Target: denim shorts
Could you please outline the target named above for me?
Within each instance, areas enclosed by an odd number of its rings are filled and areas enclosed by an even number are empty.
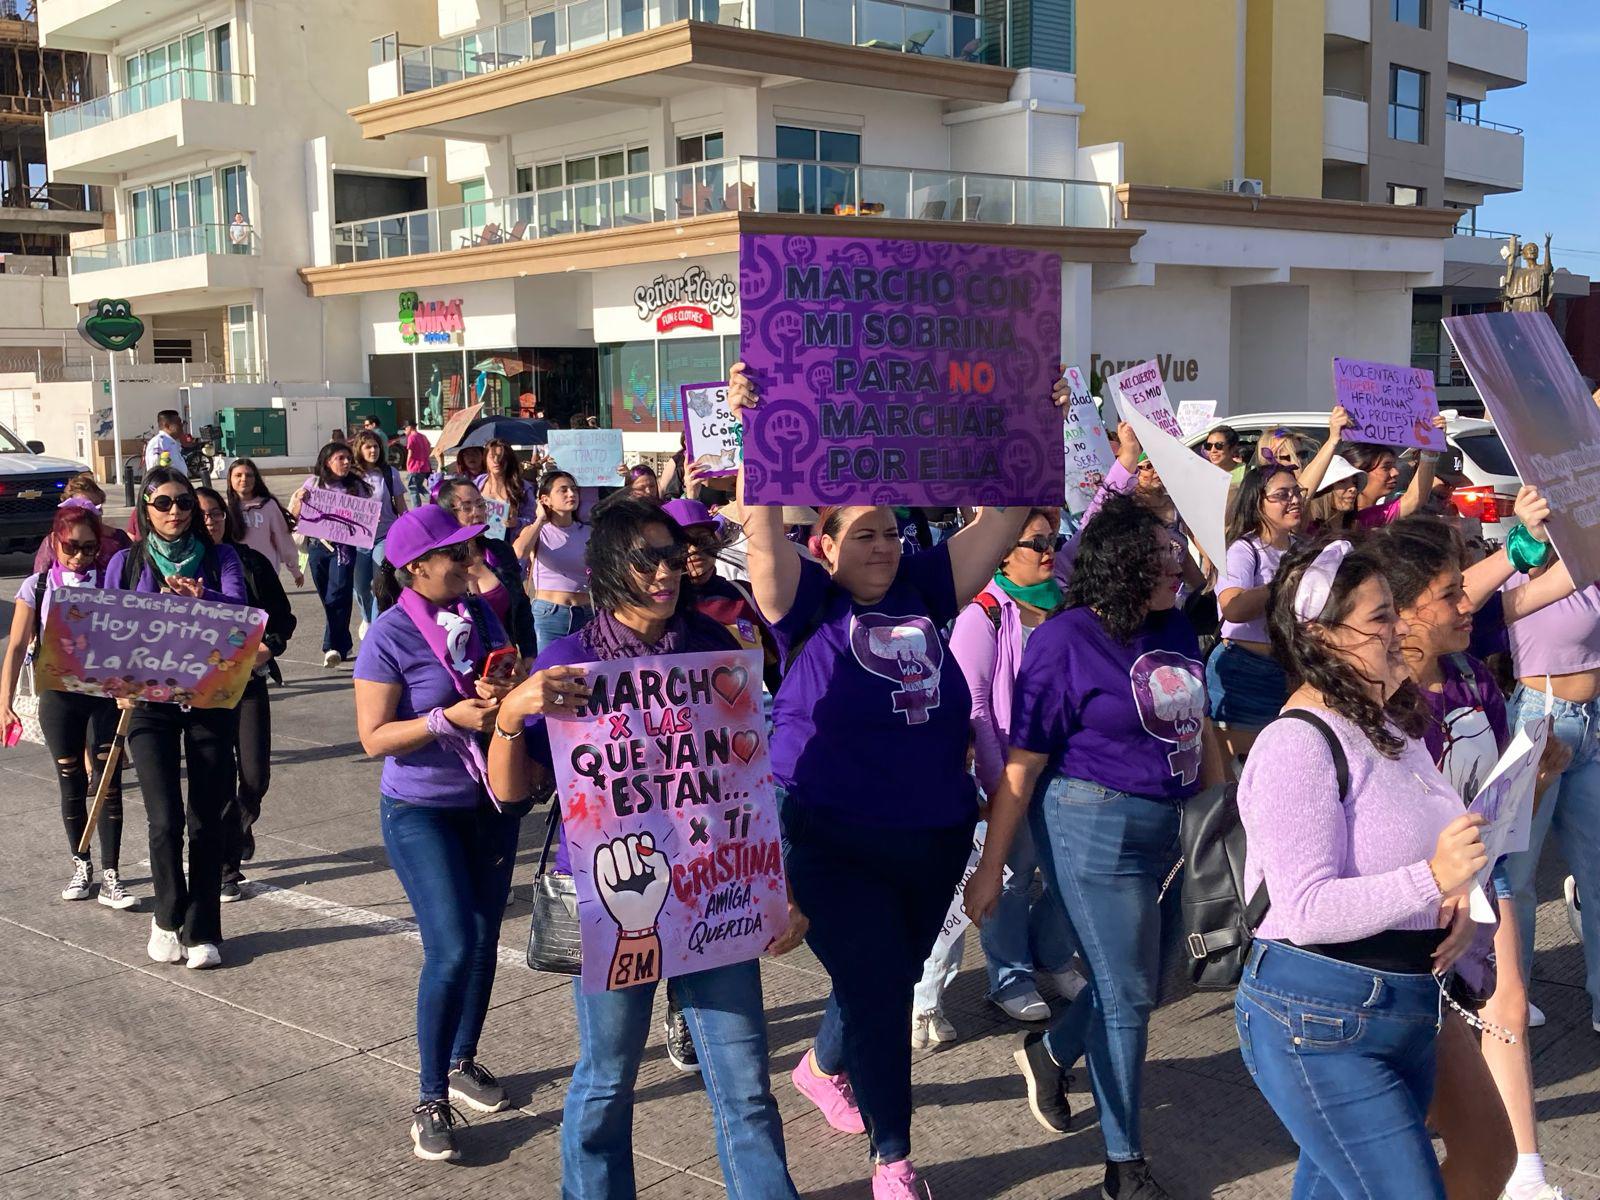
[[[1210,718],[1220,726],[1244,730],[1264,728],[1276,718],[1287,699],[1287,680],[1284,670],[1275,660],[1224,641],[1215,648],[1205,665]]]

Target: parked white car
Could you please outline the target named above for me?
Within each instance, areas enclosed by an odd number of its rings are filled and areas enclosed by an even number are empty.
[[[1462,416],[1446,409],[1446,436],[1451,452],[1439,465],[1440,474],[1458,474],[1467,480],[1454,488],[1452,503],[1463,516],[1481,520],[1485,537],[1498,540],[1510,533],[1512,507],[1521,481],[1500,436],[1490,421]],[[1187,445],[1198,446],[1212,428],[1228,425],[1239,433],[1246,457],[1263,436],[1282,428],[1308,437],[1319,444],[1327,439],[1327,413],[1301,412],[1246,413],[1217,419],[1185,439]],[[1409,479],[1408,463],[1402,458],[1405,479]]]

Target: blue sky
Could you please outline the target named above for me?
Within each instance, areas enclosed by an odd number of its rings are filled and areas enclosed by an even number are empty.
[[[1520,193],[1487,198],[1479,213],[1479,226],[1515,232],[1542,240],[1545,232],[1553,233],[1555,264],[1600,280],[1600,137],[1596,100],[1600,79],[1600,3],[1587,0],[1490,0],[1490,7],[1529,23],[1529,82],[1521,87],[1490,93],[1483,106],[1483,118],[1524,127],[1526,142],[1524,190]]]

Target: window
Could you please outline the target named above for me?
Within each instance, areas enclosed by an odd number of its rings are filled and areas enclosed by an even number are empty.
[[[599,346],[600,426],[636,432],[675,431],[681,427],[680,388],[685,384],[726,377],[727,369],[738,360],[738,338],[729,336],[630,342]]]
[[[677,139],[676,163],[682,165],[719,160],[724,157],[724,141],[722,132],[714,132],[681,137]]]
[[[1388,136],[1394,140],[1419,144],[1424,142],[1424,113],[1426,105],[1426,77],[1424,73],[1400,66],[1390,65],[1390,96],[1388,126]]]
[[[622,148],[594,153],[559,161],[517,168],[517,191],[543,190],[648,172],[650,168],[648,146],[628,146]]]
[[[1397,23],[1424,29],[1429,27],[1428,15],[1429,0],[1391,0],[1391,17]]]
[[[228,359],[228,371],[236,381],[253,380],[256,375],[256,365],[253,306],[249,304],[227,306]]]
[[[1451,94],[1445,97],[1445,115],[1447,119],[1477,124],[1481,117],[1481,101]]]
[[[1455,233],[1459,235],[1474,235],[1477,229],[1476,221],[1477,207],[1459,202],[1445,201],[1445,207],[1459,211],[1459,215],[1455,228]]]
[[[1389,203],[1404,206],[1419,206],[1425,204],[1425,189],[1404,185],[1389,184],[1388,189]]]
[[[336,224],[425,209],[427,205],[427,180],[420,176],[372,175],[337,170],[334,174],[334,220]]]
[[[204,31],[190,34],[160,46],[150,48],[124,58],[124,85],[129,91],[129,107],[135,111],[183,98],[205,100],[216,98],[211,70],[229,70],[232,64],[222,63],[221,55],[231,56],[231,47],[228,37],[229,25],[223,25],[211,31],[210,52],[219,56],[215,67],[208,53],[208,37]]]
[[[151,239],[134,247],[135,261],[155,261],[201,253],[223,253],[226,239],[218,225],[230,222],[234,212],[241,212],[249,222],[247,169],[242,165],[223,168],[215,174],[207,173],[137,188],[128,193],[126,209],[132,225],[132,238]],[[226,216],[219,222],[216,197],[220,179],[226,210]],[[231,246],[235,252],[248,253],[253,247],[252,240]]]
[[[831,212],[838,205],[855,203],[856,171],[824,165],[829,163],[860,164],[861,134],[779,125],[776,130],[776,150],[778,159],[794,161],[780,163],[777,168],[778,212]]]

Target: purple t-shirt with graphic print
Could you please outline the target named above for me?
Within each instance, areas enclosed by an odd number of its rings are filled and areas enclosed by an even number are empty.
[[[783,619],[771,624],[780,657],[787,662],[792,644],[805,639],[774,700],[771,748],[774,776],[803,805],[832,812],[849,824],[891,828],[944,828],[972,819],[976,787],[966,767],[971,698],[966,682],[940,631],[955,617],[957,607],[948,543],[903,559],[887,594],[874,604],[860,605],[815,562],[803,561],[795,600]]]
[[[1511,738],[1505,701],[1488,666],[1467,654],[1451,654],[1440,659],[1443,688],[1439,691],[1420,689],[1432,718],[1423,735],[1432,759],[1465,802],[1471,802],[1489,776]]]
[[[1116,791],[1177,801],[1199,791],[1206,701],[1203,663],[1195,631],[1179,609],[1151,614],[1126,645],[1111,638],[1089,607],[1076,607],[1053,616],[1037,628],[1026,646],[1014,692],[1011,743],[1016,748],[1050,756],[1052,770],[1065,777],[1088,781]]]

